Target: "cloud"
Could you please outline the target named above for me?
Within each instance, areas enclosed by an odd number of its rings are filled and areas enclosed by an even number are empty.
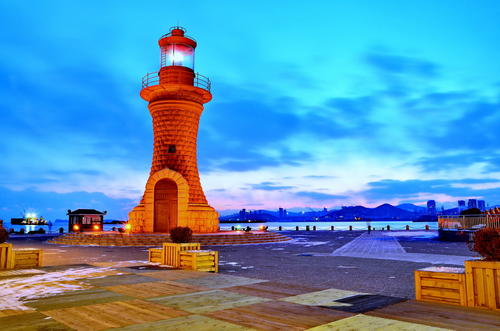
[[[370,65],[378,70],[388,74],[405,75],[410,74],[430,78],[436,77],[439,73],[439,66],[429,61],[412,57],[376,52],[371,52],[365,55],[364,60]]]
[[[259,184],[255,184],[251,185],[252,189],[262,190],[269,191],[274,191],[279,190],[277,191],[283,190],[287,190],[295,188],[294,186],[287,186],[277,185],[276,183],[270,182],[263,182]]]
[[[111,198],[99,192],[74,192],[66,193],[42,192],[31,189],[16,191],[0,187],[0,204],[3,208],[0,209],[0,218],[7,219],[20,216],[24,210],[32,210],[38,214],[48,219],[63,219],[67,218],[66,213],[68,209],[89,208],[108,211],[107,219],[117,219],[126,220],[128,213],[138,202],[132,199],[116,198],[118,199]]]
[[[299,191],[294,194],[298,197],[307,198],[311,200],[319,201],[323,201],[340,200],[345,199],[348,197],[341,195],[329,194],[325,193],[309,191]]]
[[[438,179],[432,180],[419,180],[415,179],[411,180],[384,180],[367,183],[370,188],[358,193],[369,199],[375,199],[380,200],[397,198],[402,199],[406,199],[411,198],[418,199],[420,195],[425,194],[446,195],[459,198],[468,197],[487,197],[490,202],[500,198],[500,193],[497,187],[482,189],[473,189],[474,185],[467,184],[489,184],[493,183],[500,184],[500,180],[496,179],[481,179],[465,178],[467,179],[449,180]]]

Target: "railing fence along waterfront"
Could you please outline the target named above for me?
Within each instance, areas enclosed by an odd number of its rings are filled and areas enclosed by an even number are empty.
[[[494,215],[485,215],[448,215],[438,216],[438,223],[440,229],[478,229],[483,227],[500,228],[500,214]]]

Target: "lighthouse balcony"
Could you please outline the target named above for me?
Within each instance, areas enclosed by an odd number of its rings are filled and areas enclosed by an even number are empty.
[[[198,73],[197,72],[194,76],[193,82],[193,86],[203,89],[209,92],[210,92],[211,86],[211,82],[209,78],[205,76]],[[142,80],[142,89],[152,86],[161,84],[160,83],[160,72],[158,71],[156,72],[152,72],[145,75]]]

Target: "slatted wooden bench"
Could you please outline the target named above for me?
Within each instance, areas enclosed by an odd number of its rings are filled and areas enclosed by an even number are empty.
[[[14,262],[14,269],[30,268],[35,267],[39,267],[42,265],[43,253],[42,249],[26,248],[17,248],[13,250]]]
[[[189,250],[180,252],[180,265],[182,269],[187,269],[192,270],[214,272],[218,272],[218,251],[202,250]]]
[[[437,267],[429,267],[415,271],[415,287],[416,299],[422,301],[435,302],[466,306],[467,304],[467,300],[465,274],[465,268]]]

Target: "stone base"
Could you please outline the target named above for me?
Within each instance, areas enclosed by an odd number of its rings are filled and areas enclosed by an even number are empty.
[[[189,204],[187,212],[187,223],[183,226],[188,226],[196,233],[204,233],[219,232],[219,221],[218,219],[219,215],[217,211],[213,208],[208,205],[201,205]],[[179,220],[179,225],[181,225],[181,220]]]
[[[192,229],[193,232],[198,233],[211,233],[219,231],[219,219],[218,221],[219,213],[213,208],[208,205],[188,204],[187,212],[183,213],[186,216],[178,220],[178,226],[186,226]],[[129,214],[129,224],[131,224],[131,233],[152,233],[153,229],[152,225],[154,221],[146,219],[145,208],[144,204],[138,204]]]
[[[178,190],[177,201],[178,199],[178,207],[177,226],[188,226],[196,233],[206,233],[217,232],[219,229],[219,223],[218,219],[219,215],[216,210],[207,204],[199,204],[189,203],[189,187],[187,182],[183,176],[179,173],[170,169],[164,169],[151,175],[147,182],[143,199],[140,204],[133,209],[129,214],[129,224],[131,224],[131,232],[136,233],[152,233],[154,229],[154,191],[156,183],[163,179],[169,179],[176,183]]]

